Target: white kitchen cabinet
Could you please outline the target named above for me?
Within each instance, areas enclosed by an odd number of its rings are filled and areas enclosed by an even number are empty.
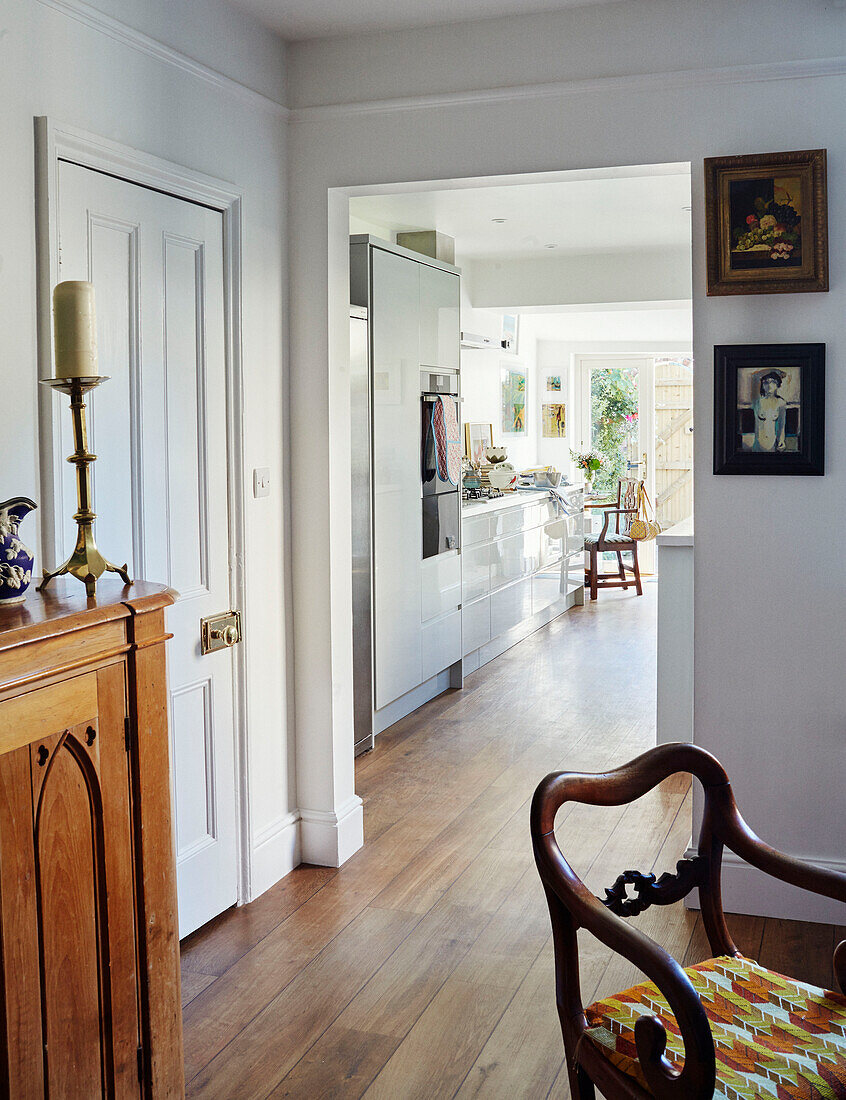
[[[419,684],[421,663],[421,612],[420,573],[422,534],[420,465],[419,343],[420,323],[419,296],[420,266],[385,250],[373,249],[371,333],[373,394],[373,510],[375,701],[377,710]]]
[[[478,545],[465,547],[462,554],[463,562],[463,603],[467,603],[489,592],[491,586],[490,565],[493,548],[490,543],[483,543]]]
[[[527,505],[520,508],[513,508],[494,513],[490,518],[491,528],[491,537],[496,538],[520,532],[524,529],[524,513],[529,510],[534,511],[534,506]]]
[[[420,265],[420,368],[442,368],[459,370],[460,341],[456,339],[456,333],[460,331],[459,307],[460,303],[459,276],[454,273],[425,265]]]
[[[532,578],[529,577],[500,589],[491,594],[491,636],[495,637],[506,632],[532,616]]]
[[[537,527],[544,517],[544,506],[540,504],[525,505],[521,508],[513,508],[494,513],[491,517],[491,535],[495,538]]]
[[[462,615],[463,637],[463,655],[465,656],[491,640],[491,620],[490,597],[486,596],[469,604],[464,605]]]
[[[540,554],[540,566],[546,568],[555,563],[560,561],[562,554],[562,539],[558,538],[551,538],[547,533],[545,528],[540,528],[541,545]]]
[[[369,413],[370,477],[362,492],[372,501],[372,518],[361,515],[367,531],[372,530],[372,600],[365,612],[354,605],[354,631],[357,658],[372,666],[372,729],[379,731],[445,688],[443,681],[456,678],[446,670],[461,659],[461,562],[459,548],[424,560],[421,468],[421,373],[459,370],[460,323],[460,278],[456,268],[369,236],[357,235],[350,240],[350,305],[366,311],[369,348],[367,375],[369,403],[362,401],[363,415]],[[361,605],[371,594],[365,586],[360,586]],[[363,449],[359,437],[353,468]]]
[[[495,589],[534,572],[540,564],[540,530],[536,528],[503,538],[492,543],[491,552],[491,590]]]
[[[542,569],[532,577],[532,613],[536,614],[544,610],[561,597],[562,593],[562,576],[560,563],[553,568],[546,568]]]
[[[421,621],[425,622],[444,613],[457,610],[460,606],[462,598],[461,563],[458,550],[449,553],[437,555],[423,560],[421,567]]]
[[[491,527],[492,517],[485,515],[478,516],[462,516],[462,543],[465,548],[487,541],[491,538]]]
[[[442,617],[423,624],[420,629],[421,647],[420,682],[422,683],[461,659],[461,626],[462,618],[461,611],[457,610]]]
[[[565,486],[561,491],[564,506],[534,492],[519,492],[496,501],[466,503],[462,518],[463,600],[463,654],[465,675],[486,663],[541,626],[584,599],[583,524],[583,491],[580,486]],[[564,537],[550,537],[547,526],[563,518]],[[562,523],[552,530],[561,532]]]

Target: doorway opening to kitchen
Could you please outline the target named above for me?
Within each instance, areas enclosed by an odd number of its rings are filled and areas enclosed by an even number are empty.
[[[412,714],[424,721],[428,702],[463,685],[485,664],[498,658],[506,675],[521,664],[517,645],[554,622],[562,630],[584,603],[585,535],[601,528],[609,499],[616,501],[620,481],[642,482],[654,516],[665,527],[690,512],[692,501],[692,357],[690,167],[686,162],[503,178],[347,189],[351,271],[352,381],[353,470],[366,450],[371,462],[369,488],[353,492],[354,600],[363,599],[369,619],[354,605],[356,715],[358,751]],[[639,600],[633,583],[627,589],[599,593],[591,613],[613,632],[622,601]],[[427,450],[427,426],[447,398],[455,399],[459,427]],[[426,525],[426,471],[432,486],[444,481],[435,541]],[[654,540],[637,544],[647,585],[659,572]],[[601,456],[599,475],[586,484],[578,457],[595,449]],[[459,530],[442,524],[452,486],[459,490]],[[462,470],[450,486],[445,475],[449,445],[461,448]],[[638,619],[654,625],[655,587],[644,593],[653,610]],[[356,517],[356,501],[365,501],[371,515]],[[379,597],[391,582],[402,597]]]
[[[587,509],[602,516],[602,502],[616,497],[620,478],[642,481],[647,509],[664,532],[693,515],[693,358],[684,348],[675,353],[652,354],[576,355],[575,431],[579,454],[595,453],[601,465],[590,477],[592,501]],[[645,574],[655,574],[657,561],[655,541],[647,539],[639,548],[639,566]],[[615,567],[614,554],[606,551],[600,558],[604,566]]]

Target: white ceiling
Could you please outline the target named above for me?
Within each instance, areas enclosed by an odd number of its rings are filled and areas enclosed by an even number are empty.
[[[690,302],[671,309],[613,309],[601,308],[589,311],[557,312],[521,314],[521,326],[527,327],[537,339],[556,342],[577,340],[603,342],[628,340],[633,342],[648,340],[659,342],[670,340],[678,341],[680,351],[688,349],[692,341],[692,319]]]
[[[453,0],[322,0],[229,0],[233,5],[249,12],[288,41],[472,21],[494,17],[537,13],[603,2],[608,0],[464,0],[457,6]]]
[[[619,169],[613,178],[606,173],[574,173],[572,178],[563,181],[351,197],[350,214],[390,233],[419,229],[435,229],[456,239],[456,255],[460,260],[541,257],[549,259],[562,254],[682,247],[690,245],[690,166],[678,164]]]

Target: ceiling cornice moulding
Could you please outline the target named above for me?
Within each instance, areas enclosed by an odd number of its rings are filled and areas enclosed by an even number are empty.
[[[38,0],[43,6],[59,12],[119,43],[182,71],[236,97],[253,106],[286,119],[289,113],[285,105],[145,34],[104,13],[82,0]]]
[[[700,87],[837,76],[846,75],[846,57],[837,56],[823,59],[797,60],[735,66],[580,79],[575,80],[393,98],[389,99],[307,106],[289,109],[289,120],[295,123],[328,121],[364,115],[414,110],[441,109],[445,107],[549,99],[593,93],[652,91],[658,89]]]

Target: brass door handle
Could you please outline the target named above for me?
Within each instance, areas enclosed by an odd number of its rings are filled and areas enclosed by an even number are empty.
[[[232,610],[203,618],[200,623],[201,629],[201,653],[206,654],[225,648],[230,648],[240,642],[242,636],[240,615],[238,611]]]
[[[232,646],[236,644],[238,640],[238,629],[233,625],[229,625],[222,629],[212,628],[209,635],[213,639],[219,639],[227,646]]]

